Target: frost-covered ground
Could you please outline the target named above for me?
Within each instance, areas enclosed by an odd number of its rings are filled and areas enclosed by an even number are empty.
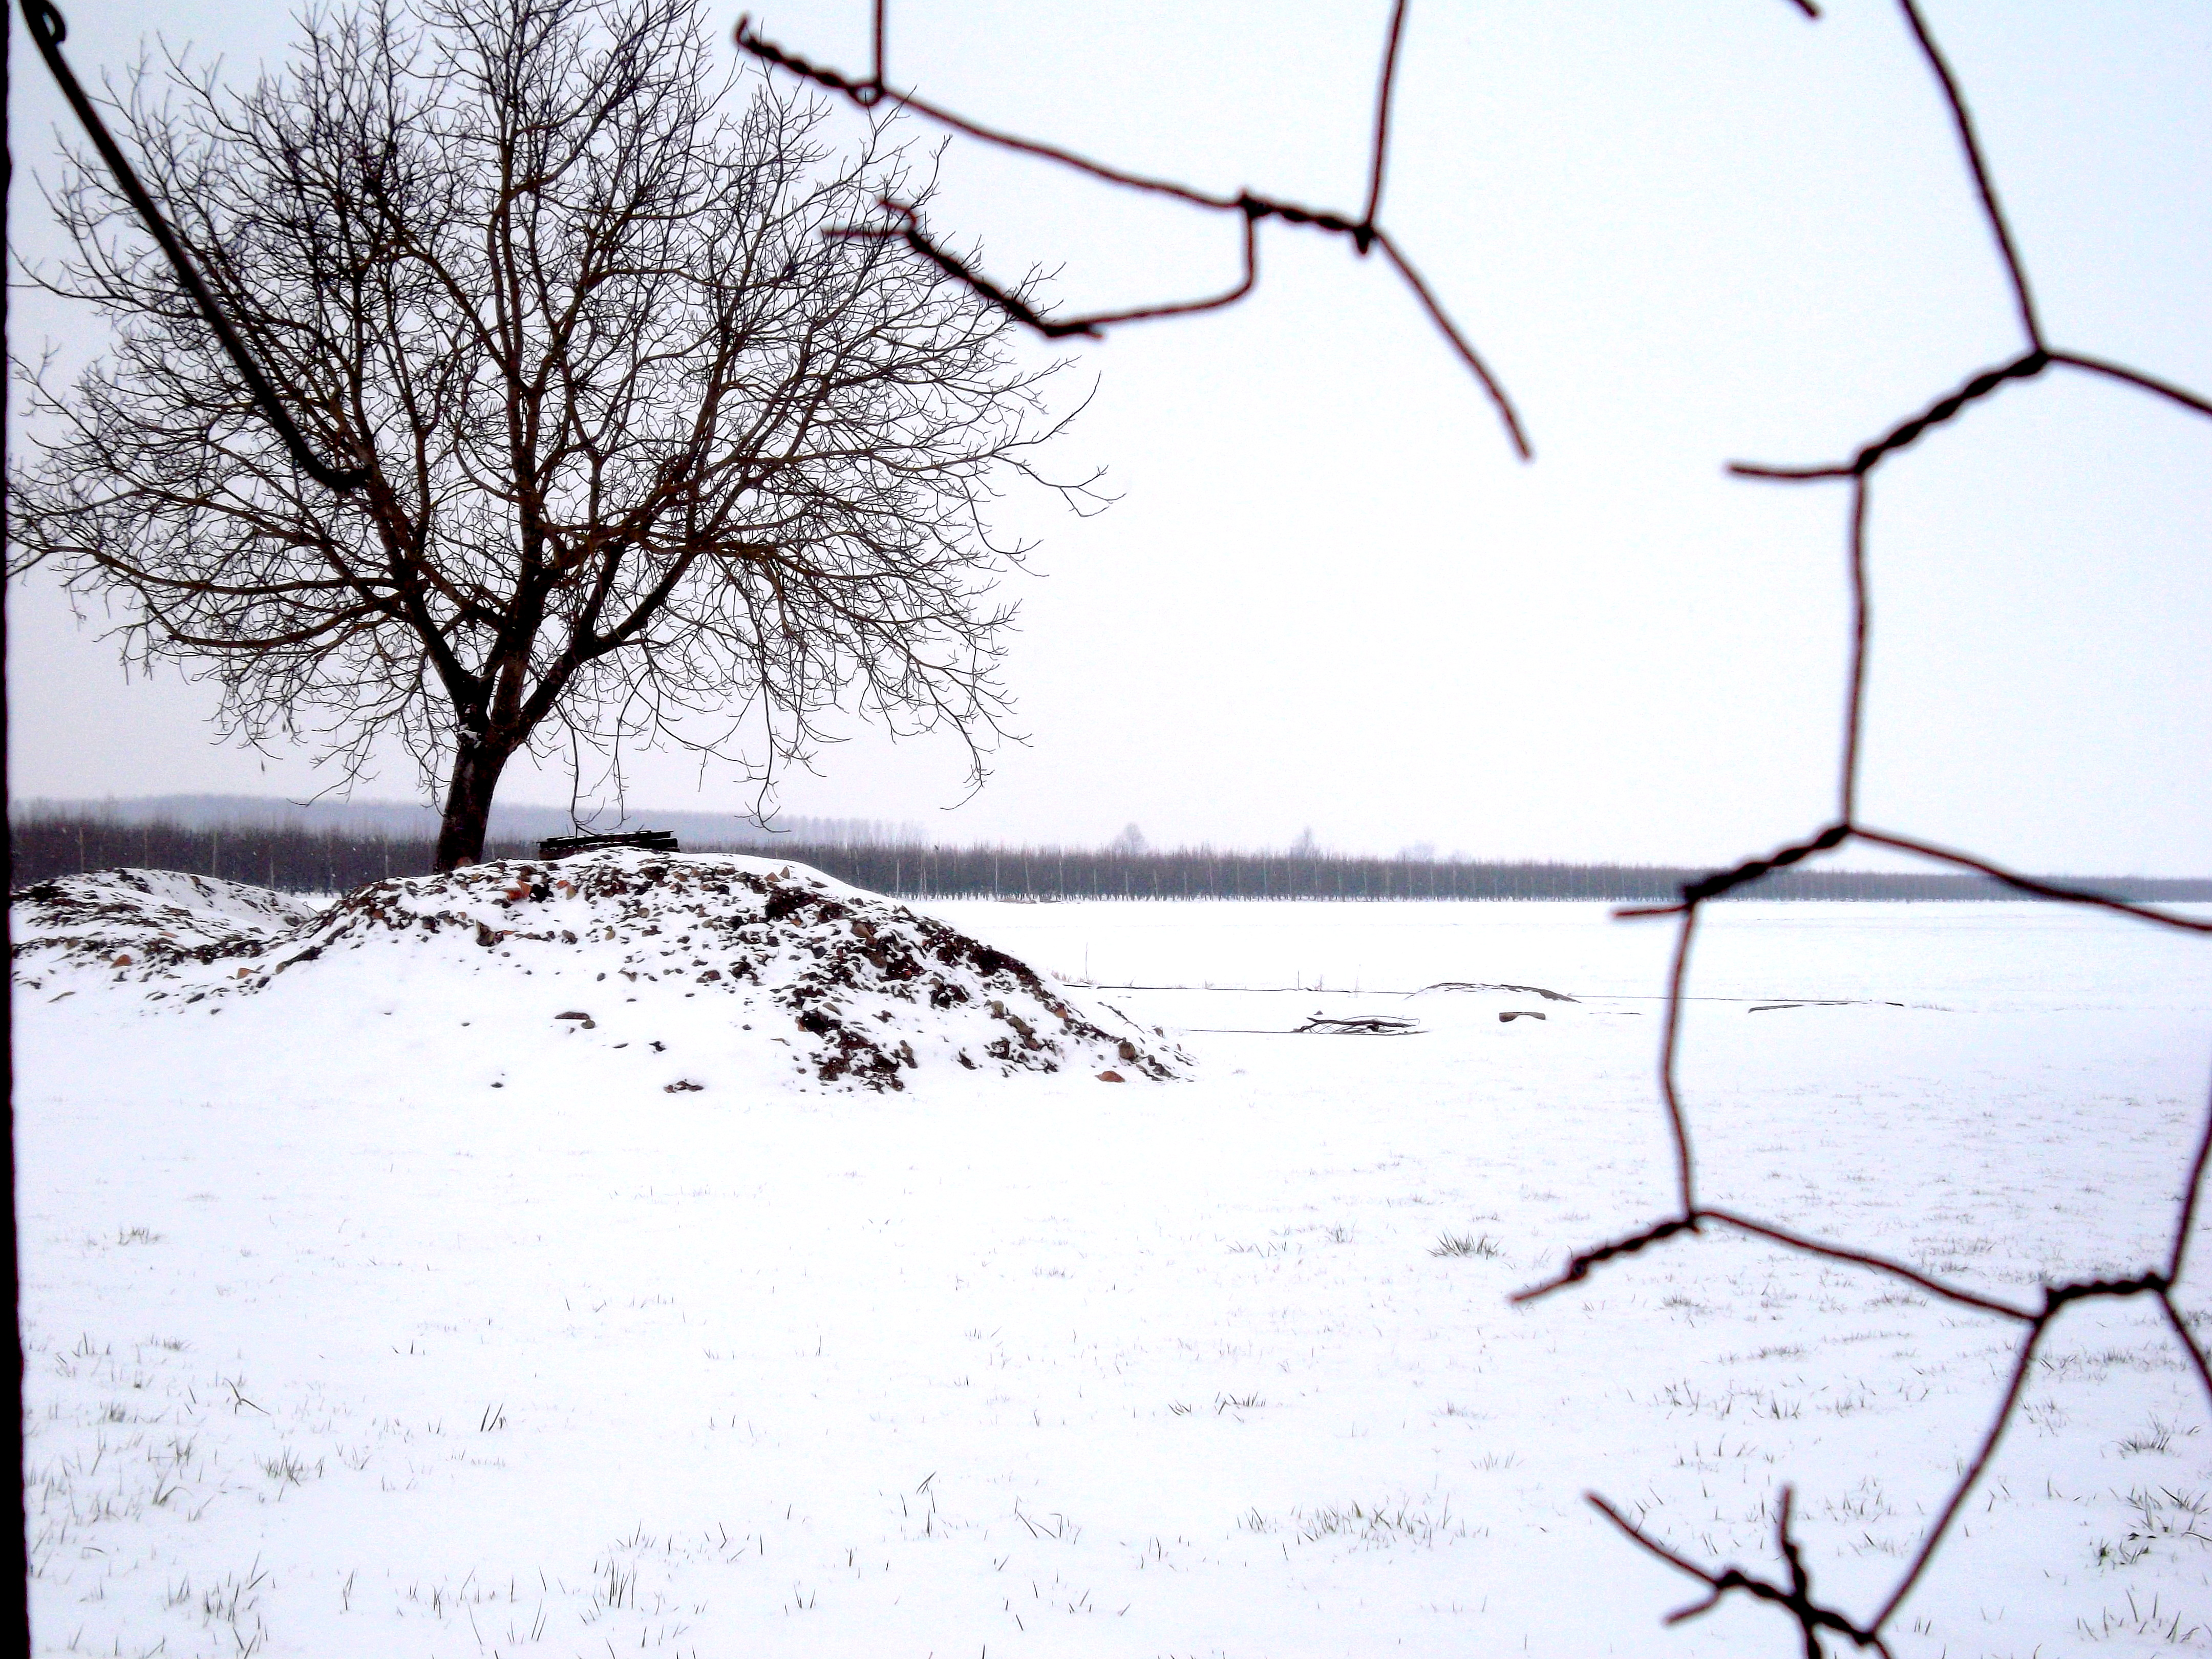
[[[1786,1482],[1821,1595],[1863,1615],[1880,1602],[1984,1424],[2016,1333],[1850,1272],[1725,1237],[1672,1241],[1527,1310],[1503,1299],[1587,1245],[1661,1213],[1671,1164],[1651,1082],[1668,931],[1579,905],[971,904],[933,914],[1043,971],[1109,985],[1073,1000],[1182,1042],[1188,1080],[916,1066],[896,1093],[826,1084],[695,994],[587,1007],[562,975],[435,973],[403,951],[376,973],[279,975],[260,993],[152,1002],[124,969],[61,967],[15,1004],[33,1612],[41,1651],[328,1656],[617,1655],[1795,1655],[1792,1628],[1745,1601],[1664,1629],[1697,1588],[1620,1540],[1581,1499],[1601,1490],[1688,1556],[1772,1570],[1771,1504]],[[2212,946],[2047,907],[1724,904],[1707,912],[1681,1070],[1710,1199],[2015,1291],[2041,1275],[2128,1272],[2159,1257],[2212,1067]],[[2212,1649],[2212,1419],[2148,1308],[2105,1301],[2068,1310],[1968,1520],[1893,1628],[1899,1655],[2146,1655]],[[1314,1012],[1414,1018],[1418,1036],[1285,1036]],[[1393,995],[1443,981],[1547,988],[1580,1000],[1485,990]]]

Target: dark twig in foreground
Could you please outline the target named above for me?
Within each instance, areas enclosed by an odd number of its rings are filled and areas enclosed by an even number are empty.
[[[1586,1499],[1633,1541],[1672,1567],[1707,1584],[1710,1593],[1706,1599],[1669,1614],[1664,1622],[1671,1626],[1710,1612],[1730,1592],[1740,1591],[1782,1607],[1797,1622],[1802,1633],[1806,1659],[1822,1659],[1820,1636],[1830,1632],[1887,1658],[1890,1651],[1873,1626],[1863,1627],[1812,1600],[1809,1578],[1790,1530],[1793,1493],[1786,1485],[1780,1491],[1777,1525],[1778,1546],[1791,1577],[1787,1588],[1753,1577],[1735,1566],[1711,1572],[1658,1542],[1596,1493],[1585,1493]]]
[[[856,80],[769,40],[743,15],[735,30],[736,46],[761,63],[812,83],[869,111],[888,104],[980,143],[1065,168],[1117,188],[1164,198],[1206,211],[1241,216],[1243,222],[1243,277],[1234,289],[1208,300],[1163,302],[1056,319],[1032,307],[1014,289],[989,277],[927,233],[911,208],[890,201],[882,205],[898,222],[882,228],[852,227],[833,234],[895,240],[1046,338],[1097,337],[1109,326],[1194,314],[1235,304],[1250,294],[1257,280],[1256,226],[1269,218],[1346,238],[1362,257],[1378,247],[1492,401],[1518,455],[1526,461],[1533,453],[1520,419],[1501,384],[1377,218],[1385,179],[1391,106],[1407,0],[1395,0],[1390,20],[1378,88],[1365,211],[1357,219],[1249,191],[1227,195],[1122,169],[1068,149],[987,126],[908,91],[894,90],[885,81],[883,9],[877,7],[874,70],[868,80]]]

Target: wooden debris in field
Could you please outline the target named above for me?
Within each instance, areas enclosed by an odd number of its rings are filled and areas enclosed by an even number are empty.
[[[1382,1036],[1385,1036],[1419,1034],[1422,1029],[1414,1019],[1393,1016],[1333,1017],[1316,1012],[1293,1034]]]

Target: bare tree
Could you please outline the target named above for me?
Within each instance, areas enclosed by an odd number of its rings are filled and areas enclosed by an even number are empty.
[[[106,173],[82,156],[47,196],[75,251],[40,282],[95,307],[116,325],[114,349],[64,388],[28,367],[40,444],[10,478],[15,570],[52,565],[75,592],[118,601],[127,655],[185,660],[220,684],[227,735],[317,743],[351,782],[380,738],[397,737],[444,798],[440,868],[477,859],[501,773],[519,751],[589,747],[618,769],[624,744],[672,738],[744,766],[763,787],[822,740],[828,712],[842,707],[900,732],[950,727],[966,743],[975,781],[1008,706],[997,677],[1012,611],[994,589],[1025,550],[994,538],[984,514],[1009,472],[1035,478],[1034,448],[1059,430],[1040,400],[1044,370],[1015,362],[1004,314],[951,276],[878,237],[836,234],[929,191],[879,123],[842,160],[822,138],[823,107],[714,68],[696,0],[374,0],[356,13],[310,12],[289,64],[236,94],[177,57],[139,68],[109,100],[148,188],[313,444],[368,476],[362,489],[336,496],[300,471]],[[719,717],[707,738],[676,728],[701,714]]]

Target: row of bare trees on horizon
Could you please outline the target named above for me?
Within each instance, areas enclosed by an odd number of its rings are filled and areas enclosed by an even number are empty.
[[[1384,901],[1522,899],[1626,902],[1670,902],[1705,872],[1669,866],[1381,857],[1302,848],[1284,852],[1181,848],[940,846],[915,841],[836,842],[799,837],[775,843],[687,844],[690,849],[767,856],[812,866],[856,886],[904,898]],[[17,816],[9,822],[11,886],[118,866],[186,872],[298,893],[343,892],[374,881],[429,874],[436,866],[433,839],[279,823],[211,825],[70,813]],[[1801,868],[1778,872],[1735,896],[1763,900],[1949,901],[2005,898],[2008,890],[1981,877],[1947,873]],[[2094,884],[2115,896],[2137,902],[2212,902],[2212,879],[2121,878]],[[490,858],[535,858],[536,842],[511,837],[486,843]]]

